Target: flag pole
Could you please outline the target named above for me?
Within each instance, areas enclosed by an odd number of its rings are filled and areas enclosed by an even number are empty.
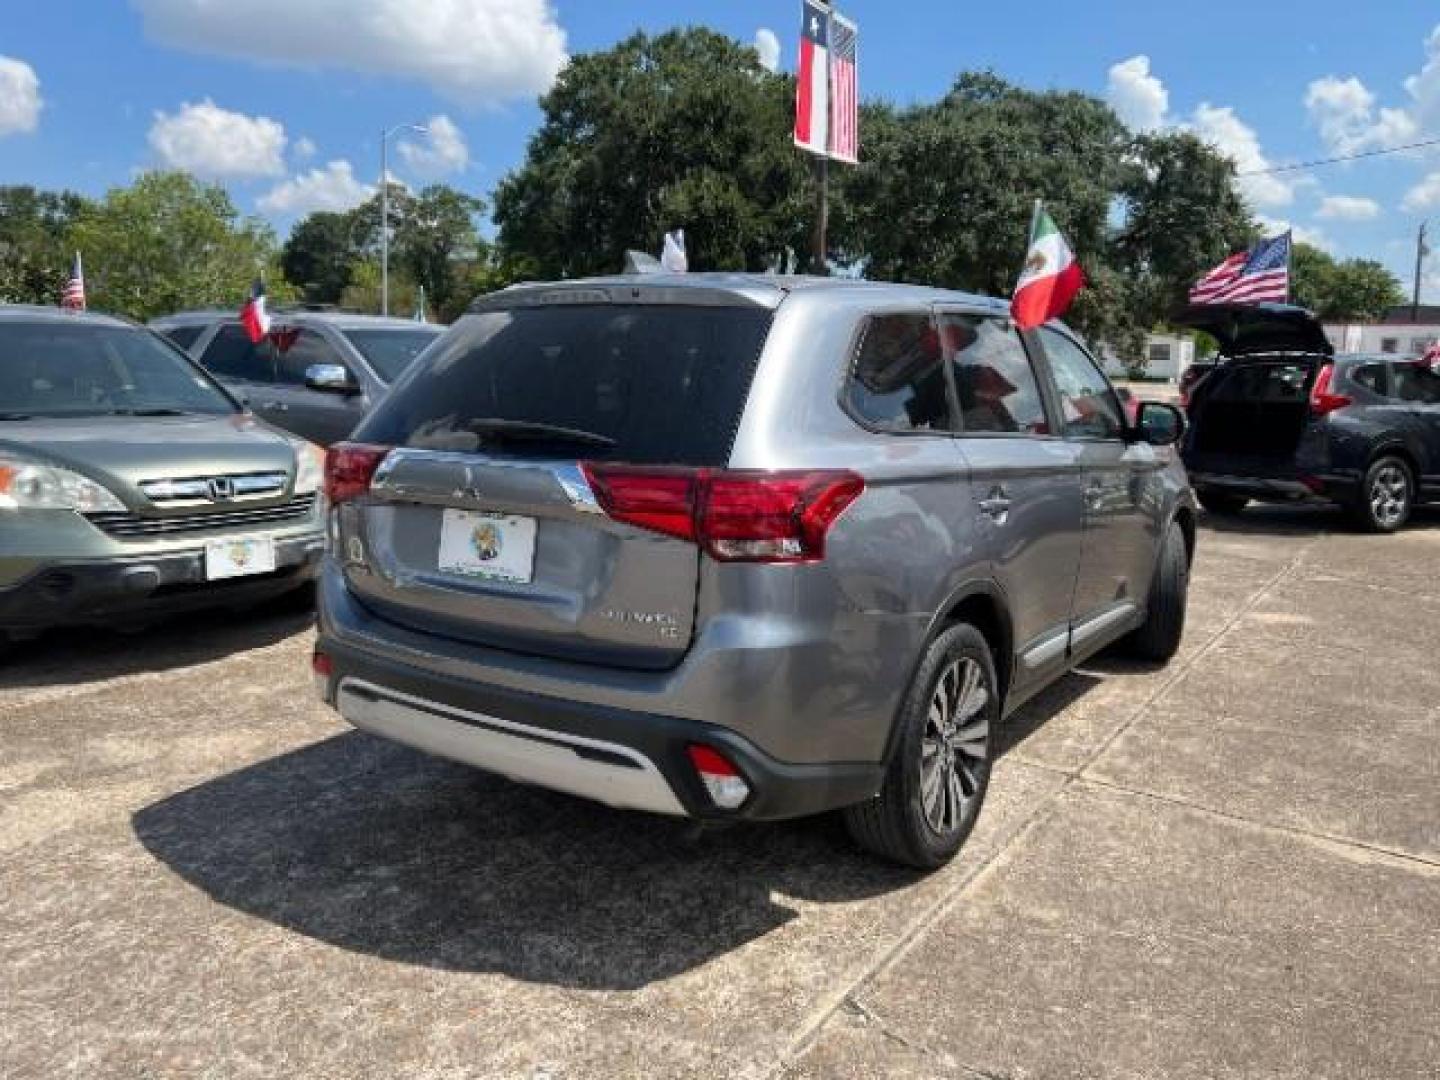
[[[833,102],[830,95],[832,54],[831,43],[833,23],[833,10],[828,3],[823,3],[826,20],[826,70],[825,81],[827,89],[826,100],[827,119],[826,126],[826,146],[817,157],[815,165],[816,193],[816,215],[813,236],[811,273],[819,276],[828,276],[829,165],[830,161],[828,145],[832,136],[830,126],[833,121]]]

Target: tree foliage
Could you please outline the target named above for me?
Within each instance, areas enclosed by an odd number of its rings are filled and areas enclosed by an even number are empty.
[[[46,304],[56,304],[67,279],[73,252],[68,250],[68,235],[72,224],[87,204],[82,197],[71,192],[46,192],[27,186],[0,186],[0,302]]]
[[[1292,298],[1294,302],[1312,310],[1323,320],[1338,322],[1360,322],[1378,319],[1390,308],[1404,302],[1405,297],[1399,280],[1383,265],[1372,260],[1354,258],[1338,261],[1325,252],[1306,243],[1296,243],[1292,252]]]
[[[101,201],[84,207],[69,230],[69,243],[84,254],[88,301],[93,308],[122,313],[141,320],[187,308],[241,305],[255,277],[270,268],[275,252],[274,235],[260,219],[242,217],[222,187],[202,184],[183,172],[152,172],[141,175],[131,187],[111,189]],[[272,295],[282,299],[286,289],[276,267],[267,274]]]
[[[808,167],[789,139],[794,80],[767,72],[753,49],[709,30],[691,29],[651,37],[640,32],[613,48],[575,57],[541,104],[545,120],[530,142],[524,164],[501,183],[494,200],[503,258],[545,278],[619,271],[627,249],[658,250],[665,231],[683,226],[693,268],[763,270],[781,264],[791,252],[805,250],[810,222]]]

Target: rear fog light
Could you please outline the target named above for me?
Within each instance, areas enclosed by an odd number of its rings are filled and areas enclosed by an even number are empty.
[[[331,682],[333,675],[333,660],[325,653],[317,649],[312,654],[311,664],[313,681],[318,698],[322,703],[329,704],[331,700]]]

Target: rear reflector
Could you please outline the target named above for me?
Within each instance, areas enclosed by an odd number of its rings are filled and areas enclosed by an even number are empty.
[[[586,462],[582,468],[601,506],[612,519],[699,544],[713,557],[720,561],[805,562],[823,559],[827,532],[843,512],[865,489],[862,477],[844,470],[757,471],[625,466]]]
[[[1352,399],[1347,395],[1331,392],[1334,376],[1334,364],[1326,364],[1320,369],[1310,395],[1310,408],[1313,415],[1323,416],[1352,404]]]
[[[750,790],[748,784],[740,775],[738,769],[717,751],[707,746],[693,744],[687,747],[687,752],[693,766],[715,805],[723,809],[737,809],[747,800]]]
[[[367,492],[376,471],[390,451],[390,447],[359,443],[341,442],[331,446],[326,453],[324,471],[324,489],[326,498],[332,506],[351,500]]]
[[[316,692],[321,702],[328,704],[330,700],[330,686],[333,673],[333,661],[328,655],[316,649],[312,654],[312,675]]]

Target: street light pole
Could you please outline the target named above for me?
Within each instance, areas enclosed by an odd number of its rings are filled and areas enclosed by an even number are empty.
[[[395,134],[403,130],[408,130],[423,134],[428,133],[428,128],[417,123],[404,123],[383,130],[380,142],[381,171],[380,176],[381,200],[380,231],[381,236],[382,258],[381,316],[389,316],[388,293],[388,260],[389,250],[388,227],[389,222],[388,203],[388,167],[387,152],[388,140]]]

